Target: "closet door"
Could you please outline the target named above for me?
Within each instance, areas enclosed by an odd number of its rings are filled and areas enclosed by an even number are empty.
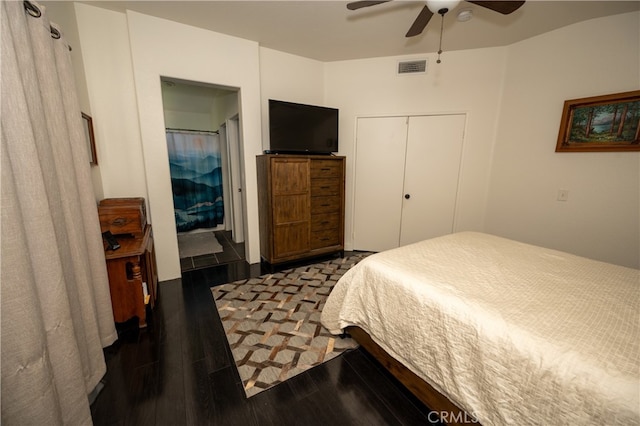
[[[402,209],[402,194],[407,133],[407,117],[377,117],[373,118],[359,118],[357,122],[357,130],[355,170],[355,195],[353,236],[355,249],[360,250],[381,251],[399,246],[399,233]]]
[[[406,159],[404,174],[404,192],[400,233],[400,246],[427,239],[452,233],[454,228],[454,219],[466,115],[454,115],[414,116],[409,118]]]

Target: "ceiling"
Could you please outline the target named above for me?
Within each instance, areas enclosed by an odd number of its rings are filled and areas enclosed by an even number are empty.
[[[345,1],[315,1],[311,0],[295,1],[249,1],[238,0],[234,1],[85,1],[93,5],[119,11],[130,10],[258,42],[261,46],[325,62],[373,57],[420,54],[438,52],[440,16],[434,16],[422,35],[405,39],[405,34],[425,3],[420,1],[395,1],[355,11],[347,10]],[[640,1],[551,1],[529,0],[520,9],[509,15],[503,15],[464,1],[445,17],[442,49],[448,51],[509,45],[515,42],[574,23],[594,18],[640,10]],[[469,22],[457,22],[456,15],[462,9],[470,9],[474,16]]]

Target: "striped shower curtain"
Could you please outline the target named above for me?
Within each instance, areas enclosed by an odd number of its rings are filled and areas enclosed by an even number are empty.
[[[201,228],[213,228],[224,222],[223,188],[220,144],[218,134],[211,132],[189,131],[167,129],[166,133],[170,167],[176,225],[178,232],[185,232]]]

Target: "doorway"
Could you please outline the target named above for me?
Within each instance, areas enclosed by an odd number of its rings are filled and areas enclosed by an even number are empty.
[[[242,156],[242,146],[240,142],[239,115],[237,114],[224,122],[220,129],[220,137],[226,141],[228,164],[229,166],[229,193],[231,194],[230,201],[227,205],[229,222],[231,229],[232,240],[236,243],[244,242],[244,229],[243,225],[244,209],[241,195],[243,191],[242,177],[244,173],[241,160]]]
[[[174,207],[181,268],[182,272],[241,260],[245,258],[243,214],[244,209],[241,194],[242,187],[238,178],[242,173],[239,157],[239,130],[238,89],[197,82],[161,77],[163,107]],[[235,219],[239,211],[240,219]]]

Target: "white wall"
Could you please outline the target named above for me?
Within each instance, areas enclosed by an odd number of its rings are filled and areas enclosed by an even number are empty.
[[[326,106],[334,105],[325,105],[324,76],[324,63],[317,61],[266,48],[260,48],[260,56],[261,70],[260,77],[261,93],[263,150],[269,149],[268,104],[268,99],[274,99],[298,103]]]
[[[135,93],[126,16],[122,13],[114,12],[75,2],[75,8],[78,24],[87,85],[96,141],[96,146],[104,197],[147,197],[146,182],[139,130],[138,109]]]
[[[505,86],[493,164],[490,195],[488,199],[486,231],[508,237],[630,267],[640,268],[640,152],[608,153],[554,153],[564,100],[640,89],[640,13],[629,13],[576,24],[513,45],[508,48]],[[569,190],[568,202],[556,201],[558,189]]]
[[[217,130],[218,126],[214,125],[210,113],[200,113],[185,111],[170,110],[164,109],[164,117],[166,128],[211,131]]]
[[[165,124],[167,128],[186,129],[208,131],[217,131],[226,120],[238,114],[238,91],[217,88],[213,90],[209,87],[203,87],[197,82],[181,82],[170,88],[163,86],[162,93]]]
[[[217,97],[213,101],[211,113],[211,118],[216,130],[229,119],[237,115],[239,111],[238,100],[238,93],[234,91],[226,95]]]
[[[166,143],[160,76],[239,88],[241,100],[241,135],[244,145],[246,186],[244,193],[247,219],[245,225],[247,260],[252,263],[259,262],[259,248],[255,162],[255,155],[261,151],[261,127],[258,47],[255,43],[131,12],[119,13],[76,2],[75,7],[83,50],[88,90],[96,127],[102,141],[100,151],[105,197],[143,196],[148,200],[150,220],[154,228],[159,278],[163,281],[179,277],[180,271]]]
[[[247,259],[250,263],[259,263],[259,246],[255,155],[261,152],[261,136],[259,60],[257,43],[220,34],[129,11],[127,16],[139,117],[150,206],[157,245],[158,272],[161,280],[173,279],[180,276],[180,269],[165,135],[160,80],[160,76],[240,88],[241,129],[243,145],[245,180],[250,183],[244,185],[246,216],[245,230]]]
[[[380,58],[324,63],[264,48],[255,43],[135,13],[123,14],[76,2],[75,6],[92,114],[95,121],[105,196],[145,196],[149,201],[156,238],[161,280],[179,277],[179,268],[162,113],[160,76],[238,88],[246,178],[244,184],[247,209],[247,258],[252,264],[259,261],[255,156],[268,148],[267,99],[272,98],[338,107],[340,111],[340,154],[347,156],[347,198],[346,249],[351,246],[355,129],[356,117],[461,112],[468,114],[455,230],[483,230],[637,268],[639,261],[638,173],[640,160],[636,153],[580,154],[553,153],[562,103],[566,99],[636,89],[640,86],[638,48],[638,14],[619,15],[569,27],[508,47],[443,53],[443,64],[435,64],[435,55],[427,55],[430,61],[427,76],[395,76],[397,60],[416,56]],[[554,201],[558,188],[570,190],[569,201],[563,204]]]
[[[106,197],[144,196],[149,204],[149,216],[154,228],[159,275],[161,281],[180,277],[179,260],[171,195],[160,80],[161,76],[239,89],[239,93],[225,100],[225,119],[240,112],[241,143],[244,162],[243,192],[246,215],[245,227],[246,257],[250,263],[260,262],[257,208],[257,189],[255,157],[263,151],[262,132],[268,133],[268,127],[262,125],[262,117],[268,117],[267,98],[275,98],[307,103],[323,104],[323,63],[267,49],[260,49],[256,43],[132,12],[123,13],[106,10],[85,4],[75,3],[79,33],[82,41],[88,90],[99,139],[105,141],[99,148]],[[181,114],[169,111],[172,119]]]
[[[410,115],[452,113],[467,113],[467,119],[455,226],[455,230],[483,230],[485,203],[488,190],[491,156],[503,79],[506,56],[506,48],[494,48],[443,53],[441,64],[436,64],[434,55],[425,55],[429,60],[427,75],[396,75],[397,61],[415,59],[415,56],[379,58],[326,63],[326,102],[340,108],[339,136],[340,154],[347,156],[347,169],[345,243],[347,250],[352,248],[355,140],[355,128],[357,117],[393,115]]]

